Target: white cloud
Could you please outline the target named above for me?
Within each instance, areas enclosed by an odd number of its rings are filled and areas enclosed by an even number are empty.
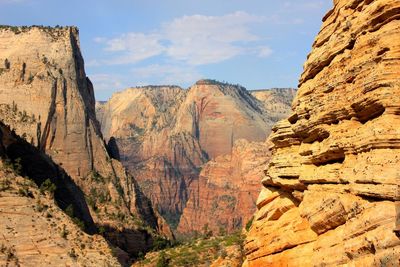
[[[150,78],[154,80],[158,80],[158,84],[190,84],[204,77],[198,71],[193,68],[174,65],[163,65],[156,64],[140,68],[135,68],[131,71],[136,79],[143,80]]]
[[[88,75],[95,86],[94,87],[95,91],[103,91],[114,90],[117,88],[122,88],[128,87],[122,83],[122,77],[121,77],[117,75],[109,74],[105,74],[97,73],[99,74]]]
[[[160,55],[165,49],[160,42],[160,37],[155,34],[151,34],[147,35],[142,33],[128,33],[120,36],[120,37],[106,41],[107,46],[105,50],[112,52],[126,52],[110,61],[111,64],[124,64],[135,63],[154,56]]]
[[[270,48],[266,46],[262,46],[264,47],[259,47],[258,56],[264,58],[270,56],[273,52],[274,51]]]
[[[171,57],[175,59],[181,60],[193,65],[199,65],[220,62],[241,54],[245,51],[244,47],[236,43],[247,43],[258,40],[259,37],[250,33],[248,24],[262,21],[261,17],[254,16],[243,12],[237,12],[223,16],[203,16],[201,15],[187,16],[174,20],[170,23],[163,25],[163,31],[167,40],[169,40],[171,43],[167,50],[167,54]]]
[[[106,44],[105,50],[111,53],[120,54],[107,61],[108,64],[125,64],[136,63],[149,58],[160,55],[166,56],[170,59],[192,65],[201,65],[221,62],[239,55],[248,53],[249,49],[255,47],[254,42],[260,40],[260,37],[250,32],[250,25],[256,23],[262,22],[265,18],[248,14],[244,12],[237,12],[222,16],[205,16],[201,15],[185,16],[164,24],[154,33],[127,33],[115,38],[107,40],[103,38],[96,38],[95,42],[101,42]],[[259,54],[264,57],[268,54],[264,52]]]

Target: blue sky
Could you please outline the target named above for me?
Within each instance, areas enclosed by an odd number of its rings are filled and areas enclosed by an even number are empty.
[[[97,100],[106,100],[114,92],[132,86],[154,84],[175,84],[187,88],[200,78],[208,78],[240,84],[251,90],[256,89],[276,87],[297,87],[298,80],[302,67],[316,34],[320,30],[322,16],[332,7],[332,0],[164,0],[116,0],[112,1],[76,0],[63,1],[53,0],[0,0],[0,24],[21,25],[75,25],[79,27],[81,47],[85,61],[87,74],[94,84]]]

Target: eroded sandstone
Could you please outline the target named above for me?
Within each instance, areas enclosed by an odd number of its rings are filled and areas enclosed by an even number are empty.
[[[248,235],[245,247],[247,256],[244,266],[395,266],[399,264],[400,254],[400,239],[395,233],[399,210],[395,203],[400,200],[399,181],[400,145],[400,81],[400,44],[399,1],[353,1],[335,0],[333,9],[325,16],[321,30],[313,45],[313,49],[305,64],[297,95],[292,106],[294,111],[288,118],[275,126],[269,140],[273,142],[272,155],[263,183],[266,188],[261,195],[256,216],[263,219],[255,221]],[[269,213],[275,201],[282,214],[277,220],[263,214]],[[277,201],[289,194],[293,196],[292,205]]]

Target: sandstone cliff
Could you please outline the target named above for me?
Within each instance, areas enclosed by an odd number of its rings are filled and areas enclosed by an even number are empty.
[[[110,152],[123,163],[138,181],[145,194],[149,197],[160,212],[173,226],[177,226],[181,214],[188,200],[191,185],[198,187],[197,178],[203,165],[211,159],[223,155],[232,153],[233,144],[240,139],[246,139],[250,141],[264,141],[269,132],[274,121],[264,109],[264,104],[258,100],[242,87],[209,80],[201,80],[189,89],[185,90],[174,86],[153,86],[138,88],[131,88],[116,94],[106,103],[97,103],[96,111]]]
[[[134,179],[127,174],[119,161],[109,158],[95,114],[95,102],[92,84],[85,74],[83,59],[79,49],[78,30],[73,27],[56,28],[40,27],[14,27],[2,26],[0,32],[0,119],[6,124],[11,126],[17,134],[45,153],[61,166],[82,190],[89,204],[91,215],[98,226],[102,226],[109,240],[132,255],[149,247],[151,243],[151,235],[145,231],[139,231],[138,224],[143,221],[154,229],[161,228],[149,202],[141,193]],[[129,237],[137,238],[138,242],[134,243],[129,241]]]
[[[75,266],[120,266],[119,262],[112,255],[112,249],[101,235],[89,235],[83,231],[91,232],[95,229],[82,193],[72,180],[45,155],[14,134],[4,125],[0,122],[0,231],[1,235],[0,244],[0,266],[60,266],[64,265]],[[64,208],[65,214],[60,208]]]
[[[183,213],[177,230],[181,233],[211,231],[215,234],[229,233],[236,230],[243,228],[253,215],[256,209],[256,200],[261,188],[260,183],[260,178],[263,174],[264,166],[268,163],[270,156],[267,144],[260,142],[249,142],[243,139],[236,141],[231,154],[220,156],[204,165],[198,179],[192,186],[190,196]]]
[[[396,218],[400,213],[394,202],[399,201],[400,157],[400,23],[399,18],[400,2],[395,0],[364,1],[360,0],[335,0],[333,9],[324,17],[322,28],[313,45],[313,49],[305,64],[297,96],[293,104],[293,114],[276,125],[270,138],[273,143],[272,158],[262,183],[264,187],[257,202],[258,210],[247,238],[245,248],[247,259],[245,266],[398,266],[400,257],[400,238],[394,233]]]

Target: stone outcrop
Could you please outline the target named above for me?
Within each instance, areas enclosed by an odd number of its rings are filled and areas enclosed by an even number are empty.
[[[2,26],[0,32],[0,119],[33,146],[45,153],[68,174],[82,190],[89,205],[91,215],[97,226],[103,227],[109,240],[132,255],[151,246],[151,235],[145,231],[140,230],[138,225],[144,223],[155,229],[159,229],[157,216],[153,211],[150,203],[140,191],[134,179],[127,174],[121,163],[113,159],[108,155],[96,117],[93,87],[85,73],[83,59],[80,51],[77,28],[73,27],[50,28],[46,27],[16,27]],[[134,236],[139,241],[134,244],[128,242],[129,236]]]
[[[143,191],[169,223],[176,227],[180,216],[188,200],[190,188],[193,182],[197,183],[197,178],[203,165],[211,159],[221,155],[230,154],[235,140],[246,139],[250,141],[264,141],[274,122],[264,110],[264,104],[258,100],[242,87],[209,80],[201,80],[187,90],[174,86],[151,86],[139,88],[131,88],[119,93],[115,93],[109,101],[104,103],[97,103],[96,111],[104,136],[108,143],[108,148],[111,154],[122,162],[138,181]],[[271,99],[277,98],[271,95]]]
[[[0,123],[0,229],[1,236],[0,241],[0,266],[41,266],[45,265],[98,266],[120,266],[116,258],[112,257],[112,249],[101,235],[92,235],[97,230],[91,217],[82,192],[65,172],[43,153],[16,135],[2,123]]]
[[[53,201],[49,196],[42,195],[36,186],[32,185],[31,181],[4,170],[2,165],[0,172],[0,232],[2,233],[0,241],[0,266],[121,266],[117,259],[112,256],[112,250],[101,235],[89,235],[81,230]]]
[[[261,142],[249,142],[243,139],[236,141],[231,154],[220,156],[204,165],[197,181],[192,185],[189,199],[182,215],[177,231],[183,233],[211,231],[215,234],[229,233],[236,230],[243,228],[253,215],[256,209],[256,203],[257,197],[260,191],[260,177],[262,176],[264,168],[270,159],[269,154],[268,145]]]
[[[398,266],[400,257],[400,238],[395,232],[400,209],[396,202],[400,200],[400,130],[400,22],[399,18],[400,2],[389,0],[366,1],[358,0],[334,0],[334,7],[323,19],[323,25],[313,45],[313,49],[305,64],[297,96],[293,104],[293,113],[275,126],[270,138],[273,144],[271,161],[262,182],[264,186],[259,198],[254,222],[248,234],[245,247],[247,259],[243,266]]]

